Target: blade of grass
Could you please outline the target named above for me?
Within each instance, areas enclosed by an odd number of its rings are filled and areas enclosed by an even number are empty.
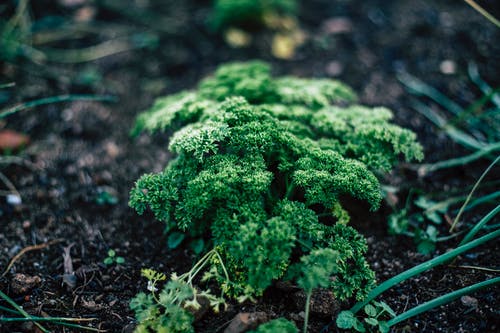
[[[30,315],[16,303],[8,296],[0,290],[0,298],[4,299],[7,302],[23,316],[27,318],[32,318],[32,316]],[[49,333],[50,331],[45,328],[40,324],[36,322],[33,323],[44,333]]]
[[[406,72],[402,72],[397,75],[398,80],[404,85],[411,90],[414,94],[427,97],[431,99],[449,111],[456,115],[460,114],[464,111],[462,107],[434,88]]]
[[[477,65],[474,63],[470,62],[468,65],[468,73],[470,78],[479,88],[485,95],[490,95],[493,91],[493,89],[480,77]],[[498,108],[500,108],[500,96],[497,92],[492,96],[491,100],[495,105]]]
[[[423,164],[418,167],[418,175],[424,176],[430,172],[433,172],[439,170],[458,166],[462,166],[475,161],[492,153],[500,150],[500,142],[496,142],[498,143],[493,143],[469,155],[457,158],[455,158],[430,164]]]
[[[452,250],[430,260],[405,271],[382,283],[371,291],[363,301],[358,302],[351,308],[351,312],[356,313],[367,304],[384,292],[403,281],[408,279],[432,268],[442,264],[469,250],[482,244],[492,239],[494,239],[500,236],[500,230],[496,230],[466,244],[458,247]]]
[[[97,45],[84,48],[64,50],[62,49],[44,49],[44,53],[49,61],[64,63],[80,63],[92,61],[112,55],[140,48],[142,46],[135,46],[126,38],[121,38],[119,39],[109,40]]]
[[[482,15],[488,20],[499,28],[500,28],[500,21],[497,19],[473,0],[464,0],[465,2]]]
[[[465,207],[464,212],[469,210],[479,205],[493,200],[499,197],[500,197],[500,191],[497,191],[479,198],[475,200],[470,203]]]
[[[448,136],[458,143],[462,145],[467,148],[471,148],[477,150],[484,148],[487,144],[479,141],[452,125],[448,124],[446,120],[426,105],[418,101],[413,101],[412,105],[415,109],[415,110],[423,115],[441,129],[445,131]]]
[[[497,207],[492,210],[477,223],[469,232],[460,243],[459,246],[463,245],[470,241],[483,227],[486,223],[488,223],[499,211],[500,213],[500,205],[497,206]]]
[[[497,277],[454,291],[417,306],[398,315],[387,322],[388,326],[393,326],[403,321],[422,313],[430,310],[434,308],[448,303],[464,295],[469,294],[486,287],[496,284],[500,283],[500,277]]]
[[[465,208],[468,204],[471,199],[473,194],[479,185],[486,175],[491,169],[500,159],[500,155],[498,155],[496,159],[491,163],[483,173],[475,184],[461,208],[458,213],[451,226],[448,232],[452,232],[459,220],[464,211]]]
[[[80,100],[93,101],[116,102],[117,100],[116,96],[106,95],[58,95],[60,96],[55,96],[22,103],[13,107],[7,108],[0,111],[0,120],[8,116],[23,110],[31,108],[42,105],[56,103],[72,101]]]
[[[15,83],[13,82],[9,82],[11,83],[0,84],[0,89],[3,89],[13,87],[15,86]]]

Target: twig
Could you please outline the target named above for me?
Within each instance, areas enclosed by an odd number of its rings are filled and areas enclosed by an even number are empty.
[[[0,277],[4,277],[8,272],[16,261],[26,253],[30,251],[39,250],[43,249],[51,245],[64,241],[63,239],[57,239],[45,243],[36,245],[28,246],[24,248],[17,254],[12,258],[4,272]]]
[[[500,270],[499,269],[495,269],[483,267],[476,266],[462,265],[454,266],[450,265],[450,267],[456,268],[471,269],[486,271],[491,272],[496,272],[496,273],[500,272]]]

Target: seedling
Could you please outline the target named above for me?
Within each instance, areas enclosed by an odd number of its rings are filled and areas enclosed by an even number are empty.
[[[125,263],[125,259],[123,257],[119,256],[116,255],[116,251],[112,249],[109,249],[107,253],[108,256],[103,260],[104,264],[109,265],[111,265],[115,263],[118,264],[123,264]]]

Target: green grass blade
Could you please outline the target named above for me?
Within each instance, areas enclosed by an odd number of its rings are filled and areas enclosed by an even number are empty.
[[[459,246],[463,245],[467,243],[482,229],[484,225],[490,221],[499,211],[500,213],[500,205],[499,205],[491,211],[476,224],[469,232],[464,238],[459,245]]]
[[[450,226],[449,232],[452,232],[454,228],[458,222],[465,208],[468,204],[471,199],[473,194],[479,185],[486,175],[492,168],[500,159],[500,155],[498,155],[495,160],[491,163],[483,173],[475,184],[471,191],[468,195],[467,198],[458,213],[453,222],[451,228]]]
[[[482,15],[488,20],[492,23],[498,28],[500,28],[500,21],[479,5],[474,1],[472,0],[464,0],[465,2]]]
[[[464,212],[470,210],[479,205],[487,202],[491,201],[500,197],[500,191],[497,191],[492,193],[476,199],[470,203],[465,207]]]
[[[13,107],[7,108],[0,111],[0,120],[8,116],[23,110],[46,104],[58,103],[63,102],[80,100],[93,101],[116,102],[117,98],[113,96],[107,95],[58,95],[60,96],[55,96],[22,103]]]
[[[413,76],[407,73],[400,73],[397,77],[401,83],[411,90],[410,91],[416,95],[425,96],[431,99],[455,115],[459,115],[464,111],[462,107],[456,103],[440,92],[436,89]]]
[[[412,105],[415,110],[423,115],[446,133],[451,139],[467,148],[478,150],[483,149],[487,144],[479,141],[474,138],[473,137],[450,124],[442,117],[433,110],[423,103],[418,101],[413,101]]]
[[[8,303],[22,315],[27,318],[31,318],[32,320],[32,316],[29,314],[16,303],[8,296],[0,290],[0,298],[4,299],[7,303]],[[36,322],[33,323],[44,333],[49,333],[50,331],[43,327],[43,326]]]
[[[457,158],[455,158],[431,164],[424,164],[419,167],[418,170],[419,175],[425,175],[432,172],[442,169],[449,168],[457,166],[462,166],[477,160],[490,154],[496,151],[500,151],[500,142],[489,144],[489,145],[469,155]]]
[[[444,295],[422,304],[415,307],[409,310],[398,315],[387,322],[388,326],[393,326],[403,321],[422,313],[430,310],[434,308],[448,303],[460,297],[474,292],[480,289],[496,284],[500,283],[500,277],[497,277],[457,290]]]
[[[357,312],[367,304],[384,292],[403,281],[444,263],[467,251],[484,243],[500,236],[500,230],[496,230],[488,234],[466,244],[458,247],[448,252],[405,271],[382,283],[371,291],[365,299],[355,304],[351,309],[353,313]]]
[[[468,64],[468,73],[470,78],[479,88],[485,95],[489,95],[494,92],[492,88],[484,81],[482,79],[479,74],[478,68],[476,64],[472,62]],[[491,100],[495,105],[498,108],[500,108],[500,96],[498,93],[494,93],[491,99]]]

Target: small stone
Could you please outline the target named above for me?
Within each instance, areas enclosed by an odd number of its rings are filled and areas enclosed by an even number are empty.
[[[8,194],[6,198],[8,204],[9,204],[13,206],[17,206],[22,204],[22,200],[20,196],[17,194]]]
[[[452,60],[445,60],[441,62],[439,68],[440,66],[440,71],[444,74],[450,75],[451,74],[455,74],[456,72],[456,63]]]
[[[339,75],[343,72],[344,68],[342,64],[338,61],[332,61],[327,64],[326,69],[327,74],[328,74],[333,77],[335,77]]]
[[[224,333],[242,333],[252,329],[256,329],[259,325],[268,321],[269,321],[268,315],[263,312],[256,312],[252,313],[240,313],[235,316],[229,325],[225,330]]]
[[[31,276],[20,273],[15,274],[10,283],[11,290],[14,294],[19,295],[25,294],[37,286],[41,283],[41,278],[38,276]]]
[[[327,19],[323,24],[323,30],[328,34],[335,34],[348,33],[352,31],[353,27],[352,22],[348,18],[342,17],[332,17],[334,18]]]
[[[477,308],[478,304],[478,300],[476,298],[466,295],[460,298],[462,304],[469,307],[473,308]]]

